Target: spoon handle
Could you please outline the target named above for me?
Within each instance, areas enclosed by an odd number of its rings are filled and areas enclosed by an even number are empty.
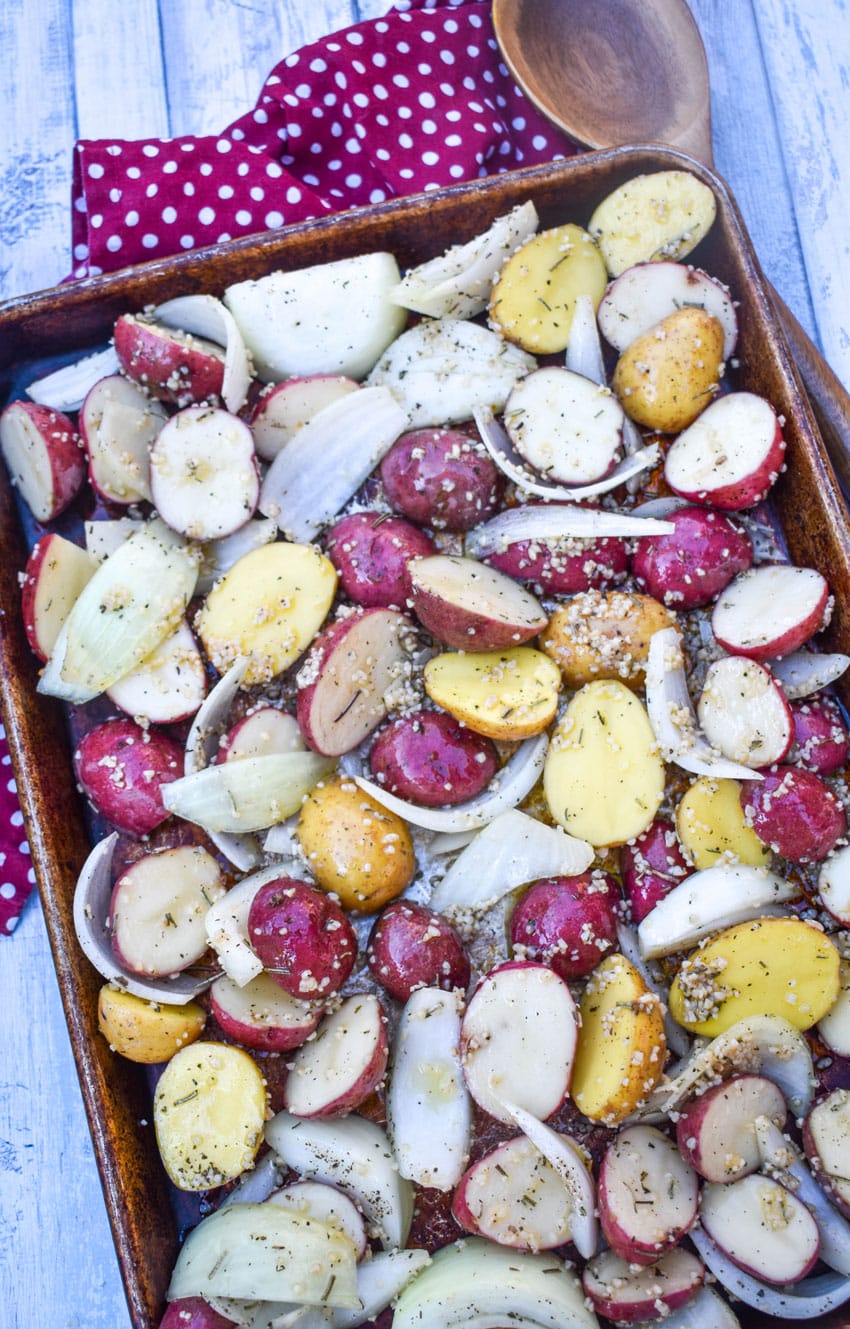
[[[805,386],[821,431],[826,449],[846,498],[850,499],[850,394],[837,377],[800,323],[772,286],[771,293],[797,369]]]

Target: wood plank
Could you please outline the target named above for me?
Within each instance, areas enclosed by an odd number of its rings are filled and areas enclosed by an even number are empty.
[[[163,63],[158,0],[136,0],[132,7],[117,3],[109,7],[108,41],[104,32],[102,6],[94,3],[74,3],[72,13],[73,35],[73,65],[78,137],[130,139],[144,134],[153,137],[166,137],[170,131],[168,111],[163,79]]]
[[[801,249],[820,342],[837,376],[850,387],[850,169],[847,137],[850,120],[850,16],[844,4],[824,4],[824,0],[755,0],[754,7],[772,94],[796,227],[796,240]]]

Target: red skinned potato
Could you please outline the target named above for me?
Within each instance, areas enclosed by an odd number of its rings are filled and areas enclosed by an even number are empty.
[[[703,1187],[700,1205],[700,1224],[704,1231],[737,1266],[761,1281],[781,1286],[795,1283],[806,1276],[817,1262],[820,1241],[818,1227],[812,1213],[801,1198],[774,1178],[759,1174],[752,1174],[727,1184],[708,1183]]]
[[[732,511],[750,508],[763,500],[777,479],[783,464],[785,444],[778,418],[767,400],[748,392],[732,392],[711,403],[701,415],[675,439],[665,459],[664,477],[674,492],[693,501]]]
[[[697,713],[702,730],[709,743],[727,759],[754,768],[761,768],[785,760],[793,742],[794,724],[790,707],[781,686],[766,666],[750,658],[730,655],[716,660],[709,666],[697,706]]]
[[[750,568],[753,560],[753,549],[750,537],[725,514],[698,507],[684,507],[667,515],[666,519],[674,524],[675,530],[669,534],[638,539],[632,559],[632,571],[639,587],[674,610],[690,610],[708,604],[740,573]]]
[[[173,415],[160,430],[150,449],[150,488],[153,501],[160,516],[173,530],[198,541],[216,540],[232,534],[248,521],[256,508],[259,495],[259,477],[252,435],[244,421],[226,410],[191,405]]]
[[[549,618],[538,601],[509,576],[471,558],[445,555],[437,555],[417,561],[411,569],[412,595],[415,613],[424,627],[442,644],[469,651],[496,651],[528,642],[546,627]]]
[[[275,982],[292,996],[304,999],[324,999],[338,991],[351,973],[357,953],[357,937],[341,907],[326,893],[304,881],[282,876],[261,886],[252,900],[248,917],[248,937],[252,947]]]
[[[696,1221],[699,1195],[698,1176],[669,1137],[651,1126],[635,1125],[621,1130],[608,1147],[600,1163],[598,1189],[598,1206],[602,1232],[613,1250],[630,1264],[653,1265],[665,1251],[675,1246]]]
[[[847,817],[843,805],[825,782],[813,773],[798,767],[779,765],[764,772],[761,781],[743,781],[741,788],[741,804],[747,821],[761,840],[781,856],[798,863],[814,863],[826,858],[847,831]]]
[[[657,817],[646,831],[620,848],[620,862],[622,882],[631,907],[632,920],[639,924],[660,900],[691,873],[692,869],[682,850],[674,824],[667,818]]]
[[[203,847],[185,845],[165,849],[142,856],[122,871],[113,888],[110,909],[112,947],[117,959],[129,971],[147,976],[162,977],[177,973],[200,961],[208,947],[205,921],[209,908],[225,894],[225,880],[217,860]]]
[[[681,1110],[676,1126],[678,1146],[683,1156],[706,1181],[721,1183],[731,1182],[758,1170],[762,1164],[754,1122],[760,1116],[769,1117],[779,1129],[784,1125],[788,1111],[781,1090],[770,1080],[754,1073],[736,1076],[710,1087],[700,1096],[689,1101]]]
[[[850,1181],[847,1176],[847,1160],[850,1147],[850,1091],[839,1087],[824,1096],[810,1110],[803,1124],[803,1144],[813,1172],[837,1208],[850,1220]]]
[[[408,432],[395,442],[381,463],[380,475],[387,498],[394,509],[416,524],[442,531],[464,532],[495,514],[502,500],[505,482],[501,473],[479,443],[461,430],[425,428]]]
[[[96,569],[97,564],[87,551],[56,533],[50,533],[39,539],[33,547],[25,568],[21,589],[21,607],[25,631],[30,647],[40,660],[47,661],[52,652],[62,626],[78,596]]]
[[[215,981],[210,990],[210,1010],[223,1032],[229,1037],[254,1050],[279,1052],[288,1051],[300,1046],[317,1028],[321,1015],[321,1007],[298,999],[285,992],[272,975],[262,972],[241,988],[224,973]]]
[[[325,1016],[314,1036],[297,1050],[291,1061],[284,1091],[285,1106],[294,1116],[315,1119],[343,1116],[357,1107],[380,1085],[386,1071],[389,1047],[384,1013],[375,994],[357,993],[347,998],[335,1011]]]
[[[170,815],[162,802],[161,787],[182,776],[184,760],[183,746],[164,734],[152,729],[145,730],[130,718],[105,721],[87,733],[80,742],[74,754],[75,775],[87,798],[114,826],[138,836],[148,835]]]
[[[825,579],[817,570],[784,564],[758,566],[737,576],[719,596],[713,610],[711,623],[716,640],[730,654],[742,655],[760,661],[767,661],[787,655],[797,650],[828,623],[831,612],[829,588]]]
[[[167,419],[163,406],[153,399],[138,385],[118,373],[101,379],[89,390],[79,414],[79,423],[88,458],[89,481],[98,495],[108,501],[126,505],[151,499],[149,480],[149,448]]]
[[[790,704],[794,728],[794,743],[789,760],[821,776],[831,775],[845,764],[850,756],[850,730],[837,702],[829,695],[820,695]]]
[[[514,955],[547,964],[567,982],[582,978],[593,970],[605,954],[616,948],[619,894],[615,880],[607,873],[598,870],[573,877],[556,877],[534,883],[515,906],[510,919],[510,939]]]
[[[358,382],[341,375],[319,374],[289,379],[283,382],[269,385],[260,395],[250,421],[258,455],[265,460],[272,461],[297,433],[320,410],[358,388]]]
[[[187,1297],[171,1301],[160,1323],[159,1329],[231,1329],[235,1322],[223,1316],[201,1297]]]
[[[230,728],[221,739],[216,759],[217,763],[245,758],[305,750],[305,745],[295,716],[272,706],[267,705],[259,707],[245,716]]]
[[[119,316],[114,328],[114,346],[122,369],[129,379],[143,387],[157,398],[182,408],[221,395],[224,369],[224,353],[221,348],[200,338],[189,336],[138,316],[128,314]]]
[[[667,1252],[653,1265],[642,1268],[633,1265],[612,1251],[605,1251],[589,1262],[582,1275],[583,1288],[596,1310],[602,1315],[618,1323],[636,1323],[648,1320],[653,1321],[687,1303],[702,1284],[705,1271],[700,1259],[688,1249],[674,1249]]]
[[[33,402],[14,401],[0,414],[0,448],[11,480],[37,521],[44,523],[58,516],[74,499],[84,483],[86,472],[86,461],[80,438],[69,418],[56,410]]]
[[[550,544],[526,540],[509,545],[505,550],[487,556],[485,561],[491,566],[522,582],[529,584],[537,594],[572,595],[591,589],[606,589],[623,580],[628,573],[629,557],[626,541],[615,537],[580,538],[569,537]],[[527,504],[530,510],[550,505]]]
[[[434,544],[426,533],[403,519],[376,512],[364,512],[347,515],[328,531],[326,547],[328,555],[338,572],[341,588],[354,603],[365,607],[404,608],[411,595],[410,560],[427,557],[435,552]]]
[[[466,991],[470,980],[470,964],[459,935],[445,917],[413,901],[397,900],[389,904],[383,911],[373,927],[367,945],[367,963],[373,977],[393,998],[406,1003],[412,992],[422,987],[436,987],[447,991],[457,988]]]
[[[483,792],[498,769],[498,753],[491,740],[470,730],[446,712],[422,710],[395,719],[377,735],[370,754],[370,765],[373,776],[385,789],[401,798],[429,807],[436,807],[464,802]]]
[[[389,689],[401,679],[406,659],[403,635],[412,624],[401,614],[390,609],[372,608],[361,610],[331,623],[319,633],[297,678],[299,689],[296,706],[297,719],[305,739],[314,752],[327,756],[338,756],[354,749],[377,728],[387,714]]]
[[[464,1230],[510,1248],[535,1251],[554,1249],[570,1240],[573,1201],[560,1176],[529,1139],[520,1136],[500,1144],[469,1167],[457,1185],[452,1203],[452,1216]]]

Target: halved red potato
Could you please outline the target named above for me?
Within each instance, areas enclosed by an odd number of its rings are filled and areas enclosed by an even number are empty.
[[[248,918],[248,937],[252,947],[275,982],[292,996],[312,1000],[328,998],[339,990],[351,973],[357,954],[357,939],[353,927],[341,908],[327,893],[304,881],[282,875],[261,885],[251,903]]]
[[[519,382],[509,396],[504,409],[504,426],[516,450],[535,472],[554,482],[569,485],[582,485],[602,478],[611,471],[619,458],[622,446],[624,415],[622,408],[609,389],[567,369],[551,366],[534,371]]]
[[[622,882],[631,907],[631,916],[635,923],[640,923],[657,903],[689,875],[692,869],[682,850],[674,824],[667,818],[658,816],[646,830],[620,847],[620,863]]]
[[[59,411],[28,401],[14,401],[0,414],[0,447],[12,485],[16,487],[36,520],[42,523],[50,521],[61,513],[74,499],[84,483],[86,468],[82,443],[70,419]]]
[[[326,543],[327,553],[339,573],[341,588],[354,603],[365,607],[404,608],[411,597],[410,560],[428,557],[436,551],[433,541],[423,530],[400,518],[389,516],[383,512],[359,512],[343,517],[328,531]]]
[[[378,998],[374,994],[358,993],[347,998],[332,1014],[326,1015],[313,1037],[296,1051],[291,1063],[284,1090],[285,1107],[295,1116],[315,1119],[342,1116],[353,1110],[374,1091],[384,1078],[388,1059],[388,1042],[385,1017]]]
[[[119,316],[114,328],[114,346],[122,369],[128,378],[159,399],[183,407],[221,395],[224,370],[224,352],[222,348],[201,338],[188,335],[139,316],[127,314]]]
[[[612,1251],[605,1251],[589,1262],[581,1276],[584,1290],[597,1312],[618,1323],[634,1323],[649,1320],[653,1321],[687,1303],[701,1286],[705,1271],[701,1260],[689,1250],[674,1249],[667,1252],[654,1264],[640,1269]]]
[[[428,807],[440,807],[464,802],[483,792],[498,770],[498,754],[492,740],[475,733],[446,712],[423,709],[399,716],[377,734],[369,755],[370,767],[375,780],[389,792],[409,801]]]
[[[723,359],[727,361],[734,351],[737,339],[737,318],[734,301],[728,288],[705,272],[686,264],[669,261],[654,261],[634,264],[610,283],[597,310],[600,332],[615,350],[622,352],[638,337],[649,331],[666,317],[685,306],[696,306],[718,319],[723,329]]]
[[[749,569],[753,560],[753,546],[749,535],[724,514],[688,505],[670,513],[666,518],[675,528],[670,534],[638,539],[632,559],[632,570],[638,586],[669,607],[678,611],[697,608],[708,604],[740,573]]]
[[[225,894],[225,878],[217,862],[207,850],[197,845],[186,845],[147,854],[131,863],[121,874],[115,884],[111,898],[110,917],[113,950],[119,962],[132,972],[157,977],[179,972],[196,963],[204,954],[208,945],[205,924],[207,910]]]
[[[188,622],[184,619],[174,633],[162,643],[136,667],[107,689],[107,694],[117,707],[133,718],[155,724],[169,724],[188,718],[198,711],[207,694],[207,682],[204,662]]]
[[[366,956],[369,970],[377,983],[399,1001],[405,1002],[415,990],[424,987],[433,987],[448,991],[457,988],[465,991],[470,981],[470,964],[460,937],[447,918],[412,900],[396,900],[387,905],[373,927],[368,940]]]
[[[236,723],[222,736],[216,762],[235,760],[273,754],[304,750],[306,746],[297,721],[294,716],[271,705],[261,705]]]
[[[780,765],[763,773],[761,781],[743,781],[741,789],[741,804],[748,822],[762,841],[784,857],[799,863],[820,862],[834,849],[847,830],[847,818],[845,809],[833,790],[816,774],[798,767]]]
[[[615,1252],[630,1263],[642,1265],[655,1264],[663,1252],[676,1245],[697,1219],[699,1187],[697,1174],[668,1137],[654,1127],[638,1124],[621,1130],[605,1151],[600,1164],[598,1187],[598,1204],[601,1228],[608,1243]]]
[[[357,381],[342,375],[319,374],[292,378],[268,386],[260,395],[250,421],[257,454],[265,460],[272,461],[301,428],[321,409],[358,388]]]
[[[510,917],[509,934],[514,956],[547,964],[567,982],[584,977],[598,964],[602,956],[616,947],[620,895],[616,881],[607,872],[597,870],[572,877],[556,877],[534,882],[516,904]]]
[[[108,501],[127,505],[151,498],[149,478],[149,461],[150,447],[167,418],[164,408],[139,386],[120,374],[104,377],[90,389],[81,408],[79,423],[88,458],[89,479],[96,492]]]
[[[572,1198],[557,1172],[528,1138],[521,1136],[498,1145],[467,1169],[456,1188],[452,1204],[452,1216],[464,1230],[510,1248],[533,1251],[550,1250],[569,1242],[571,1233]]]
[[[439,428],[422,428],[403,434],[392,446],[381,463],[380,474],[385,493],[393,509],[418,525],[453,532],[467,531],[493,515],[499,508],[506,484],[503,476],[477,439],[459,429]]]
[[[850,1179],[848,1175],[847,1159],[850,1154],[850,1090],[839,1087],[831,1091],[810,1109],[803,1126],[803,1143],[814,1174],[835,1205],[846,1217],[850,1219]]]
[[[210,1010],[224,1034],[250,1048],[265,1051],[285,1052],[300,1046],[318,1027],[322,1011],[321,1006],[294,998],[277,984],[271,975],[263,972],[241,987],[225,974],[216,979],[210,990]]]
[[[771,1080],[757,1074],[741,1074],[711,1086],[700,1096],[689,1101],[680,1111],[676,1128],[679,1149],[695,1170],[707,1181],[721,1183],[734,1181],[760,1169],[761,1159],[755,1127],[758,1116],[768,1117],[780,1129],[785,1123],[787,1108],[782,1092]]]
[[[673,492],[696,502],[706,502],[717,508],[734,511],[751,507],[763,500],[775,482],[783,466],[785,446],[781,425],[772,407],[764,398],[748,392],[732,392],[711,403],[699,417],[675,439],[665,458],[665,478]]]
[[[548,616],[534,597],[510,577],[474,559],[448,555],[435,555],[417,560],[410,570],[413,606],[419,620],[438,641],[455,648],[470,651],[494,651],[528,642],[547,626]]]
[[[106,721],[88,732],[81,740],[74,754],[75,773],[86,797],[115,826],[139,836],[148,834],[170,815],[162,800],[161,787],[183,775],[183,746],[161,732],[142,729],[133,719]]]
[[[767,668],[754,660],[739,656],[727,656],[713,662],[707,672],[697,707],[700,724],[709,743],[728,759],[750,767],[761,768],[785,760],[795,736],[791,709],[780,686]]]
[[[827,694],[820,694],[790,704],[794,727],[794,742],[789,759],[822,776],[833,774],[845,764],[850,756],[850,729],[836,700]]]
[[[578,1029],[578,1014],[568,986],[552,969],[540,964],[516,960],[499,966],[483,978],[470,998],[462,1023],[461,1056],[466,1084],[475,1102],[498,1120],[511,1124],[513,1119],[504,1102],[521,1106],[540,1119],[547,1119],[562,1103],[568,1093]]]
[[[604,536],[595,538],[568,537],[546,542],[538,539],[517,541],[498,551],[487,555],[485,561],[507,575],[530,585],[536,594],[571,595],[594,588],[604,589],[624,580],[629,568],[628,546],[624,538]],[[552,505],[525,504],[526,510],[537,511]]]
[[[820,1244],[818,1228],[813,1215],[800,1198],[773,1178],[755,1173],[726,1184],[707,1183],[703,1188],[700,1204],[700,1222],[704,1230],[738,1267],[767,1283],[782,1285],[792,1284],[805,1277],[817,1261]]]
[[[244,421],[224,410],[201,406],[190,406],[172,416],[159,432],[150,450],[150,487],[152,499],[161,517],[173,530],[200,541],[217,539],[231,534],[249,520],[256,508],[259,495],[259,476],[252,435]]]
[[[386,718],[392,686],[400,682],[407,657],[403,636],[411,626],[410,620],[397,611],[375,608],[357,611],[328,625],[314,642],[309,657],[298,676],[299,688],[296,707],[298,722],[305,739],[314,751],[327,756],[337,756],[355,749]]]
[[[797,650],[828,623],[831,611],[829,586],[822,574],[813,569],[783,564],[759,566],[737,576],[719,596],[712,614],[712,629],[719,644],[730,653],[764,661],[783,656]]]
[[[32,549],[25,568],[21,585],[21,607],[25,631],[30,647],[40,660],[47,661],[52,653],[62,626],[78,596],[95,571],[97,563],[87,551],[56,533],[49,533],[38,540]]]

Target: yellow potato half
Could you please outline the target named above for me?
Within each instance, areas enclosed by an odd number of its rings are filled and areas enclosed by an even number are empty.
[[[555,716],[561,679],[558,668],[546,654],[532,647],[516,647],[500,652],[445,652],[428,661],[424,673],[425,690],[432,700],[476,733],[498,740],[518,741],[542,732]]]
[[[262,1139],[267,1106],[266,1085],[256,1064],[248,1054],[236,1047],[214,1042],[198,1042],[178,1052],[167,1065],[157,1085],[154,1101],[154,1120],[156,1136],[165,1169],[176,1187],[191,1192],[219,1186],[233,1179],[252,1164]]]
[[[831,1008],[840,993],[839,953],[823,931],[797,918],[768,917],[738,924],[719,934],[684,961],[670,990],[670,1011],[676,1021],[697,1034],[713,1037],[724,1032],[738,1021],[754,1015],[777,1015],[802,1031],[817,1023]]]
[[[251,551],[238,560],[209,593],[195,623],[207,654],[219,673],[223,673],[241,656],[252,657],[244,682],[246,686],[267,681],[293,664],[310,644],[329,611],[336,590],[337,578],[332,562],[312,546],[277,541]]]
[[[644,705],[622,682],[600,681],[587,684],[573,697],[557,727],[545,761],[543,779],[546,800],[553,819],[575,837],[589,841],[594,847],[618,845],[640,834],[651,824],[664,795],[665,769]]]
[[[677,433],[689,426],[713,400],[723,368],[723,330],[719,320],[697,306],[685,306],[670,315],[632,343],[621,355],[614,370],[611,385],[624,410],[638,425],[667,433]]]
[[[567,347],[577,296],[588,295],[596,309],[606,288],[607,278],[605,264],[592,237],[578,225],[567,224],[533,236],[505,261],[492,293],[489,310],[490,325],[506,339],[533,353],[540,354],[562,351]]]
[[[660,1080],[667,1054],[661,1006],[658,997],[649,990],[637,970],[619,952],[606,957],[590,976],[580,1002],[581,1024],[571,1082],[571,1096],[582,1113],[592,1121],[614,1126],[633,1112]]]
[[[200,1038],[206,1021],[205,1011],[196,1001],[178,1005],[163,1005],[151,1002],[107,984],[101,988],[98,1001],[98,1027],[112,1049],[127,1059],[144,1064],[155,1064],[166,1062],[180,1050]]]
[[[746,823],[740,800],[741,785],[738,781],[701,776],[692,783],[681,799],[676,810],[676,827],[682,845],[698,869],[710,868],[720,861],[741,863],[757,867],[769,866],[772,855],[769,849]]]
[[[565,604],[556,608],[539,640],[540,648],[559,665],[566,688],[577,689],[592,681],[603,679],[619,680],[634,688],[642,687],[649,645],[654,632],[675,625],[675,616],[659,601],[648,595],[616,590],[602,591],[593,589],[575,595]]]
[[[375,912],[400,894],[411,883],[415,870],[415,855],[408,826],[400,817],[380,805],[351,780],[337,778],[317,784],[304,802],[298,822],[297,835],[316,881],[322,889],[336,894],[344,908],[366,914]]]
[[[617,188],[600,203],[590,219],[588,230],[597,242],[610,276],[616,276],[635,264],[654,260],[681,259],[691,252],[710,229],[716,214],[716,204],[712,190],[688,172],[672,170],[636,176]]]

